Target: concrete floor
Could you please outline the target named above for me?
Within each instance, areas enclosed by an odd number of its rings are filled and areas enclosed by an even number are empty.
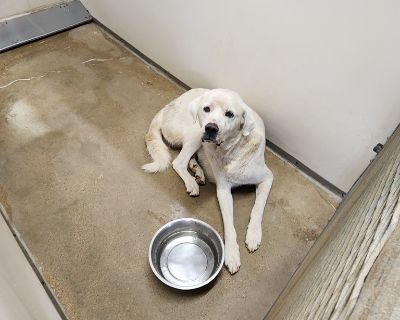
[[[235,221],[241,253],[242,267],[233,277],[224,269],[211,289],[189,293],[177,292],[162,285],[153,275],[148,265],[147,255],[148,245],[155,231],[167,221],[180,217],[197,217],[211,224],[222,234],[222,225],[213,184],[202,187],[198,198],[190,198],[186,193],[182,182],[172,170],[156,175],[142,173],[140,166],[149,160],[144,144],[144,135],[154,113],[184,90],[154,71],[92,23],[0,55],[0,199],[70,319],[262,319],[334,212],[337,201],[285,162],[266,151],[266,159],[275,177],[263,224],[263,241],[259,250],[249,255],[244,245],[246,226],[255,196],[253,192],[236,192],[234,196]]]

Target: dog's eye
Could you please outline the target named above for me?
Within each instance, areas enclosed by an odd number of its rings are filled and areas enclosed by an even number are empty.
[[[225,116],[229,118],[233,118],[234,116],[233,112],[229,111],[228,110],[225,114]]]
[[[210,112],[210,107],[208,106],[206,106],[203,108],[204,112],[208,112],[206,113]]]

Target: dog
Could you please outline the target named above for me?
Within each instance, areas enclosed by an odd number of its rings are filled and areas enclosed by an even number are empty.
[[[250,219],[247,230],[245,243],[250,252],[257,250],[260,245],[262,236],[262,221],[265,207],[273,181],[273,174],[265,163],[264,153],[265,149],[265,130],[263,120],[242,99],[236,92],[225,89],[215,89],[211,90],[198,88],[189,90],[167,105],[157,113],[151,123],[145,140],[148,152],[152,158],[153,162],[143,165],[142,170],[151,173],[162,171],[169,167],[171,158],[168,148],[164,141],[171,146],[182,148],[179,154],[172,162],[172,166],[183,181],[190,196],[199,196],[199,185],[205,184],[205,179],[216,184],[217,196],[224,224],[225,251],[225,264],[231,274],[236,273],[241,266],[239,248],[233,218],[233,202],[231,189],[243,185],[256,185],[256,200],[251,212]],[[193,172],[194,176],[189,173],[188,168]]]

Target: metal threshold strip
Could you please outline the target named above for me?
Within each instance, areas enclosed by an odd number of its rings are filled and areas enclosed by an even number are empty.
[[[91,22],[92,18],[89,13],[80,1],[74,0],[73,1],[62,3],[43,10],[34,12],[32,13],[0,22],[0,53],[22,45],[75,27],[87,23]]]

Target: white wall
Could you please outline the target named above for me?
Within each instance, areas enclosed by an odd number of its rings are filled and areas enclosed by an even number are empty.
[[[100,0],[83,0],[93,16],[178,78],[192,87],[227,87],[238,91],[244,98],[266,121],[267,137],[279,146],[341,189],[347,191],[374,155],[371,148],[379,142],[384,142],[400,120],[400,2],[396,0],[342,0],[332,1],[310,0],[299,1],[295,0],[278,1],[266,0],[241,1],[237,0],[204,1],[176,0],[163,1],[149,0],[120,0],[116,1]]]
[[[32,11],[36,10],[38,8],[43,7],[60,2],[60,0],[0,0],[0,19],[2,19]]]

